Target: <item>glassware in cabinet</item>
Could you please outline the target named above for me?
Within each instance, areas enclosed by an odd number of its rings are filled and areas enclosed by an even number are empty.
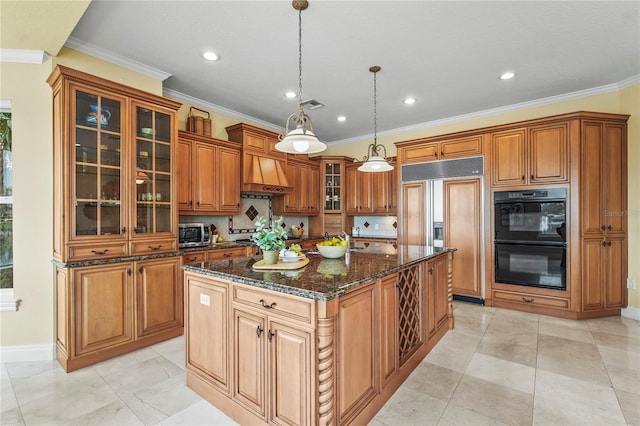
[[[324,200],[325,206],[324,211],[341,211],[341,193],[340,189],[341,185],[341,164],[336,162],[337,163],[325,163],[325,180],[324,184],[325,188]]]

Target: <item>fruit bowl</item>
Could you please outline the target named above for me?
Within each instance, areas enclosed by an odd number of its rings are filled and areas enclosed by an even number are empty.
[[[323,257],[332,259],[336,259],[344,256],[348,248],[348,245],[332,245],[334,246],[315,244],[319,252]]]
[[[292,228],[291,231],[292,236],[296,238],[300,238],[303,235],[304,231],[303,229],[298,229]]]

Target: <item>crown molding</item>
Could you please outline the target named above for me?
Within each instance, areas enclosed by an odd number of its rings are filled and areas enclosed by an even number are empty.
[[[164,88],[163,91],[163,96],[182,101],[187,103],[204,109],[222,114],[239,120],[246,123],[250,124],[282,134],[285,130],[284,127],[277,126],[272,123],[226,108],[183,93],[172,89]]]
[[[37,64],[42,64],[50,57],[45,51],[41,50],[34,50],[12,49],[0,49],[0,62],[26,63]]]
[[[640,74],[618,82],[588,89],[568,93],[500,107],[445,118],[394,129],[378,132],[378,137],[383,136],[389,136],[457,123],[490,116],[552,104],[618,91],[636,84],[640,84]],[[347,144],[373,138],[373,133],[365,135],[334,141],[330,143],[331,146]]]
[[[94,45],[77,39],[73,37],[69,37],[69,39],[65,42],[65,46],[86,54],[126,68],[147,76],[163,81],[170,77],[172,74],[131,59],[122,56],[101,48]]]

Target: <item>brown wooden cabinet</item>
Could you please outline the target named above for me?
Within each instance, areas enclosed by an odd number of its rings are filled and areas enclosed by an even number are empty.
[[[393,215],[397,214],[398,187],[397,182],[397,168],[393,170],[379,173],[372,173],[372,193],[373,197],[372,204],[372,209],[374,214],[382,214]],[[395,166],[395,163],[391,163]]]
[[[427,286],[426,319],[428,338],[432,338],[448,321],[449,317],[449,310],[447,294],[449,294],[448,284],[448,265],[446,257],[441,257],[428,262],[425,266],[426,270]]]
[[[383,386],[388,382],[399,367],[399,360],[398,337],[399,332],[398,319],[399,314],[398,293],[398,274],[393,274],[381,279],[379,299],[380,301],[380,344],[381,348],[380,367],[380,377]]]
[[[481,197],[482,187],[480,178],[472,178],[468,179],[446,179],[443,184],[445,218],[444,223],[444,246],[456,248],[456,261],[453,266],[453,294],[477,298],[482,298],[482,276],[481,272],[482,256],[482,224],[481,220],[482,214],[482,206]]]
[[[346,215],[363,215],[373,213],[372,194],[372,182],[374,173],[362,172],[357,171],[358,163],[347,164],[345,169],[346,179]]]
[[[307,216],[318,215],[320,211],[320,166],[317,161],[305,160],[292,157],[288,159],[287,166],[287,176],[290,182],[294,182],[293,187],[291,192],[280,196],[275,196],[273,200],[273,210],[275,214],[284,215],[298,215]]]
[[[177,137],[177,122],[176,113],[179,103],[58,65],[48,79],[53,91],[54,133],[54,258],[61,261],[85,260],[120,257],[131,253],[132,248],[169,240],[177,241],[177,211],[175,207],[175,165],[174,144]],[[163,244],[159,252],[177,250],[177,244]]]
[[[180,213],[184,215],[193,214],[233,214],[239,212],[240,204],[240,149],[239,144],[215,139],[187,132],[179,131],[177,165],[178,186],[180,190],[178,202]]]
[[[401,151],[402,164],[417,163],[480,155],[483,153],[483,135],[470,135],[472,136],[456,137],[444,139],[441,137],[434,137],[396,143],[397,146],[407,146]]]
[[[560,183],[569,182],[569,126],[567,122],[542,125],[512,129],[490,134],[491,148],[491,186],[505,186]]]

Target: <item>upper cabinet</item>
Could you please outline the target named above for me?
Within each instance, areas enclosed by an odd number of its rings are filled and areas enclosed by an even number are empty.
[[[399,153],[403,164],[442,160],[479,155],[483,153],[483,135],[472,135],[474,136],[459,137],[443,140],[439,140],[432,138],[402,142],[395,144],[399,147],[404,147]]]
[[[520,128],[493,133],[490,135],[492,159],[491,174],[491,183],[493,187],[500,186],[529,185],[555,183],[566,183],[569,179],[569,127],[568,122]]]
[[[223,141],[192,133],[180,131],[179,136],[177,154],[178,198],[179,213],[184,215],[199,214],[226,215],[238,213],[240,206],[240,164],[241,152],[239,143]]]
[[[54,130],[54,257],[62,261],[114,257],[147,252],[177,251],[177,223],[174,144],[177,138],[177,122],[176,113],[179,103],[58,65],[48,80],[53,90]]]
[[[357,170],[361,163],[351,163],[346,166],[346,211],[347,215],[395,215],[397,212],[397,169],[394,163],[394,169],[387,172],[361,172]]]
[[[320,212],[320,166],[318,161],[292,157],[287,160],[287,178],[294,184],[291,192],[281,196],[277,196],[273,198],[273,209],[275,214],[290,215],[300,215],[305,216],[318,215]]]
[[[226,128],[227,133],[230,141],[237,142],[242,145],[241,176],[241,191],[281,194],[290,192],[295,184],[288,179],[286,171],[287,159],[286,154],[275,150],[275,144],[279,141],[276,133],[243,123],[239,123]]]

